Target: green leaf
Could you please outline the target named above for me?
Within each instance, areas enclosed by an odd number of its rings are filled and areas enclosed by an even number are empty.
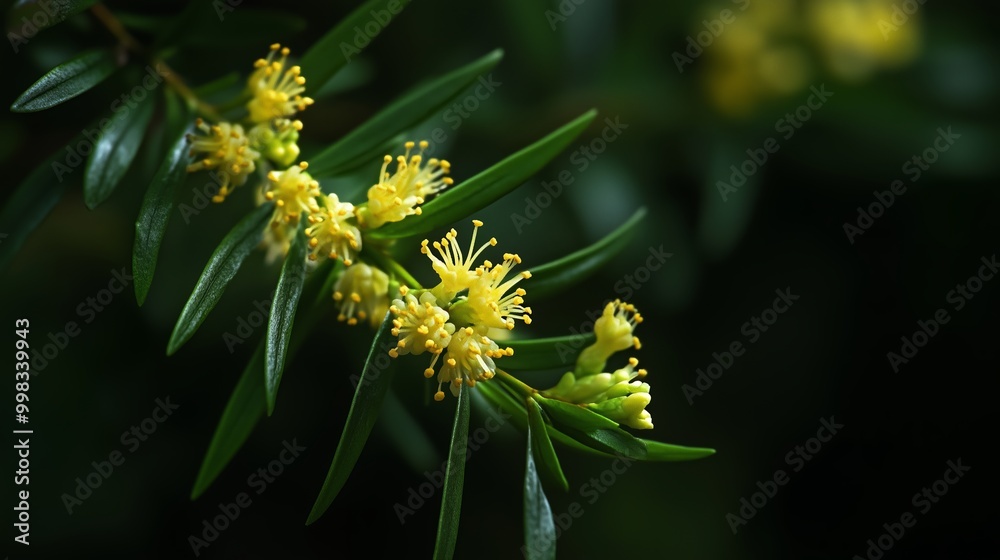
[[[285,364],[287,347],[293,328],[296,310],[301,296],[306,272],[306,258],[308,243],[305,231],[307,221],[302,219],[285,259],[271,305],[266,336],[266,368],[265,381],[268,417],[273,413],[278,389]]]
[[[409,4],[410,0],[370,0],[357,8],[322,37],[302,56],[300,63],[302,74],[307,77],[307,91],[312,92],[317,91],[331,79],[337,71],[350,62],[351,57],[358,56],[391,21],[397,15]],[[374,25],[379,29],[375,36],[370,36],[367,30]],[[392,11],[388,9],[389,3],[398,8]],[[356,44],[362,37],[366,41],[363,45]],[[360,33],[356,28],[362,29]]]
[[[595,450],[610,454],[620,454],[632,458],[643,460],[647,459],[647,452],[644,442],[619,428],[601,428],[585,430],[580,430],[570,427],[564,427],[563,430],[566,435]]]
[[[27,43],[37,32],[60,23],[69,17],[85,10],[95,4],[98,0],[18,0],[11,8],[7,16],[9,39],[16,55],[20,45]]]
[[[434,560],[449,560],[453,557],[458,535],[468,443],[468,429],[471,397],[470,388],[463,386],[459,393],[449,450],[449,454],[442,496],[442,503],[433,556]]]
[[[666,462],[695,460],[710,456],[716,453],[715,449],[694,447],[688,447],[670,444],[639,438],[647,448],[646,460]]]
[[[554,399],[541,398],[537,400],[554,421],[569,427],[581,430],[591,430],[601,428],[613,429],[618,428],[618,423],[583,406],[577,405]]]
[[[207,450],[189,498],[193,500],[200,496],[213,482],[241,447],[265,412],[265,404],[263,374],[264,370],[264,344],[260,343],[242,374],[227,404]]]
[[[63,164],[67,155],[66,150],[59,150],[53,154],[26,177],[17,187],[0,214],[0,233],[7,235],[0,240],[0,268],[4,268],[21,247],[31,232],[38,227],[59,201],[63,194],[67,185],[64,174],[70,174],[72,170]],[[78,135],[69,143],[73,147],[83,137]]]
[[[133,110],[115,113],[107,127],[103,129],[87,163],[84,173],[84,199],[88,208],[93,209],[110,196],[129,168],[141,145],[155,105],[154,95],[147,95]]]
[[[395,238],[420,235],[455,222],[488,205],[519,186],[556,156],[575,138],[583,131],[596,115],[596,111],[591,110],[542,139],[456,186],[451,187],[422,206],[422,213],[418,219],[409,219],[387,224],[369,233],[370,237]]]
[[[256,424],[264,415],[266,404],[264,393],[264,360],[265,344],[262,340],[258,345],[227,404],[204,458],[190,498],[195,499],[207,489],[246,441]],[[325,317],[327,312],[332,306],[332,297],[317,297],[311,301],[307,299],[303,301],[302,317],[292,339],[288,352],[288,356],[293,356],[305,341],[310,330],[320,318]],[[321,278],[327,279],[317,293],[327,293],[337,277],[337,268],[327,261],[310,276],[304,288],[304,294],[312,296]]]
[[[387,140],[419,124],[447,105],[476,81],[480,75],[489,71],[503,58],[502,50],[496,50],[472,63],[417,87],[406,93],[361,125],[324,150],[308,159],[310,173],[314,176],[328,176],[340,174],[360,165],[381,163],[381,158],[372,158],[373,151],[383,146]]]
[[[54,68],[39,79],[15,100],[10,109],[14,112],[33,112],[47,109],[79,95],[94,87],[112,74],[117,68],[113,52],[101,49],[88,51]]]
[[[630,219],[599,241],[555,261],[536,267],[529,267],[533,276],[525,285],[531,299],[535,300],[559,293],[568,287],[582,281],[603,267],[626,247],[646,213],[645,208],[639,208]]]
[[[352,382],[356,380],[356,390],[335,455],[321,490],[306,521],[307,525],[316,521],[331,505],[350,475],[376,421],[392,377],[393,369],[387,352],[391,347],[392,314],[387,313],[373,341],[361,377],[352,377]]]
[[[539,404],[533,398],[527,398],[526,403],[528,423],[529,445],[529,451],[532,450],[541,464],[557,483],[562,487],[564,491],[569,491],[568,483],[562,470],[559,461],[549,437]]]
[[[537,404],[528,404],[529,417],[524,492],[524,504],[525,558],[529,560],[554,560],[556,556],[556,531],[551,508],[540,481],[535,463],[535,455],[538,454],[541,461],[545,462],[544,449],[540,454],[538,434],[541,434],[542,441],[551,452],[551,444],[548,439]]]
[[[620,453],[627,456],[641,459],[646,457],[646,449],[643,442],[621,429],[616,422],[585,407],[576,405],[554,399],[538,398],[538,402],[553,421],[563,425],[559,428],[568,436],[592,448],[609,453]]]
[[[132,258],[133,265],[134,287],[138,305],[142,306],[147,296],[153,279],[158,257],[158,253],[173,209],[176,190],[183,182],[187,174],[186,169],[190,159],[189,144],[185,134],[192,129],[183,127],[188,121],[189,114],[176,97],[168,94],[166,106],[167,133],[171,146],[145,193],[136,222],[136,232]]]
[[[592,344],[595,340],[594,333],[589,333],[549,338],[507,341],[506,345],[514,350],[513,356],[503,357],[503,367],[508,370],[536,370],[564,368],[568,371],[572,369],[577,357],[584,348]]]
[[[260,241],[263,231],[273,212],[273,203],[267,203],[257,208],[238,223],[225,237],[210,258],[180,316],[168,343],[167,354],[171,355],[193,335],[221,297],[229,282],[235,275],[244,260]]]

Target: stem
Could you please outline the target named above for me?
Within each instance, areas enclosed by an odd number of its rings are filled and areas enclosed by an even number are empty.
[[[536,394],[538,391],[506,372],[497,368],[496,371],[500,378],[516,389],[523,395],[527,397],[531,397]]]
[[[91,12],[120,43],[128,49],[138,54],[149,57],[150,61],[167,83],[171,87],[187,101],[189,105],[194,107],[204,116],[214,121],[222,121],[221,117],[214,108],[201,100],[197,96],[170,67],[164,60],[157,56],[150,54],[146,48],[128,32],[118,19],[103,3],[97,3],[91,7]]]

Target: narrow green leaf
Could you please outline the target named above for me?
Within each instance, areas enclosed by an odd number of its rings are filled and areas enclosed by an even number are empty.
[[[645,444],[639,439],[619,428],[602,428],[586,430],[579,430],[569,427],[563,427],[562,431],[568,436],[589,447],[608,454],[618,454],[637,459],[646,460],[647,454]]]
[[[26,44],[37,32],[55,25],[64,21],[69,17],[85,10],[95,4],[98,0],[17,0],[10,9],[7,16],[8,28],[8,37],[15,54],[19,51],[20,46]]]
[[[587,408],[556,400],[542,398],[537,401],[554,422],[561,424],[559,428],[565,434],[589,447],[608,453],[619,453],[633,458],[644,459],[647,453],[644,443],[619,427],[616,422]]]
[[[565,446],[573,449],[577,451],[592,455],[604,457],[610,457],[614,456],[579,442],[551,425],[546,425],[547,432],[551,439]]]
[[[555,422],[580,430],[591,430],[601,428],[613,429],[618,428],[618,423],[585,407],[553,399],[539,398],[539,403]]]
[[[43,76],[18,97],[10,107],[12,112],[33,112],[47,109],[79,95],[94,87],[112,74],[117,68],[113,52],[101,49],[87,51],[73,59],[57,66]]]
[[[66,164],[70,157],[66,149],[61,149],[51,155],[28,175],[16,188],[13,194],[0,213],[0,232],[6,235],[0,244],[0,268],[5,267],[21,247],[31,232],[35,230],[58,203],[71,179],[75,177],[73,173],[74,169]],[[66,146],[75,146],[83,139],[82,135],[77,135]]]
[[[559,293],[568,287],[582,281],[604,266],[624,249],[635,232],[646,213],[645,208],[639,208],[631,218],[605,237],[597,242],[557,260],[537,267],[530,267],[532,276],[526,287],[532,299],[535,300]]]
[[[502,50],[496,50],[472,63],[417,87],[401,96],[374,116],[327,148],[308,159],[310,172],[314,176],[328,176],[340,174],[360,165],[381,163],[381,157],[376,159],[371,156],[374,150],[384,145],[387,140],[419,124],[447,105],[474,83],[483,74],[491,70],[503,58]]]
[[[126,173],[141,145],[155,105],[154,95],[147,95],[133,110],[114,113],[111,121],[100,135],[88,161],[84,173],[84,200],[88,208],[93,209],[110,196]]]
[[[264,393],[264,360],[265,344],[262,340],[258,345],[227,404],[204,458],[191,494],[191,500],[195,499],[208,488],[246,441],[256,424],[264,415],[266,404]],[[288,355],[292,357],[306,340],[310,330],[320,318],[325,317],[332,304],[332,299],[328,297],[302,300],[302,315],[289,347]],[[303,292],[308,296],[327,292],[337,277],[338,267],[330,265],[328,260],[307,279]],[[317,292],[321,277],[326,279]]]
[[[434,560],[452,560],[457,541],[461,509],[468,441],[468,429],[471,397],[470,388],[463,386],[459,393],[449,450],[449,454],[442,496],[442,503],[433,556]]]
[[[260,343],[242,374],[227,404],[207,450],[189,498],[193,500],[200,496],[213,482],[241,447],[265,412],[265,404],[263,374],[264,370],[264,344]]]
[[[647,453],[646,460],[667,462],[696,460],[713,455],[716,451],[710,448],[688,447],[670,444],[639,438],[646,447]]]
[[[306,272],[306,258],[308,243],[305,233],[306,220],[302,219],[285,259],[271,305],[266,335],[266,368],[265,381],[268,417],[273,413],[278,389],[284,369],[288,344],[293,328],[296,310],[301,296]]]
[[[189,146],[185,133],[192,129],[183,127],[189,114],[176,98],[168,94],[166,103],[167,137],[171,146],[145,193],[136,222],[136,232],[133,253],[133,266],[134,286],[137,302],[140,306],[144,303],[153,279],[158,257],[158,253],[173,209],[176,190],[183,182],[189,160]]]
[[[378,34],[409,4],[410,0],[370,0],[357,8],[323,36],[304,54],[300,61],[303,75],[307,77],[307,88],[309,92],[319,91],[341,68],[347,64],[375,39]],[[371,28],[378,29],[374,35],[369,32]]]
[[[387,313],[373,341],[361,377],[352,377],[352,382],[356,382],[356,390],[335,455],[321,490],[306,521],[307,525],[316,521],[331,505],[351,473],[376,421],[391,380],[393,371],[392,362],[387,353],[391,346],[392,315]]]
[[[371,237],[394,238],[420,235],[455,222],[483,208],[519,186],[556,156],[575,138],[583,131],[596,115],[596,111],[591,110],[540,140],[458,185],[448,189],[422,206],[421,217],[387,224],[370,233]]]
[[[193,335],[221,297],[230,280],[235,276],[245,258],[259,243],[265,227],[273,212],[273,203],[268,203],[257,208],[238,223],[226,236],[213,253],[180,316],[168,343],[167,354],[171,355]]]
[[[539,462],[558,484],[562,487],[564,491],[568,491],[568,484],[548,434],[539,404],[533,398],[527,398],[526,403],[528,423],[529,444]]]
[[[525,547],[523,551],[527,560],[554,560],[556,556],[556,537],[555,526],[550,505],[542,487],[538,474],[535,461],[536,454],[541,462],[545,462],[544,453],[539,453],[538,437],[540,433],[544,444],[548,443],[548,449],[551,450],[551,444],[548,440],[538,405],[528,403],[529,419],[527,438],[527,451],[524,487],[524,515]],[[538,421],[532,421],[536,416]]]
[[[592,344],[595,339],[593,332],[559,337],[509,341],[505,344],[514,350],[513,356],[503,358],[503,367],[508,370],[536,370],[565,368],[567,371],[572,370],[577,357],[584,348]]]

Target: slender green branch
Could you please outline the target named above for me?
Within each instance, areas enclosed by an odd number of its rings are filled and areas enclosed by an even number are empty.
[[[527,397],[531,397],[538,393],[538,391],[524,383],[515,377],[500,369],[496,369],[497,375],[509,385],[518,390],[518,392]]]
[[[214,121],[222,120],[215,108],[201,100],[184,82],[176,72],[160,57],[150,54],[146,48],[128,32],[115,15],[102,3],[98,3],[91,7],[91,12],[112,35],[126,48],[142,56],[147,56],[167,83],[171,87],[202,115]]]

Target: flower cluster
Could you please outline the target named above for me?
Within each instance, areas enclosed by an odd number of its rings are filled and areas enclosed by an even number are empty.
[[[631,348],[637,350],[642,346],[633,332],[636,326],[642,322],[642,317],[633,305],[617,300],[606,305],[602,315],[595,323],[596,342],[583,350],[578,358],[575,371],[566,373],[556,386],[542,392],[543,396],[586,406],[592,410],[615,421],[636,429],[649,429],[653,427],[650,413],[644,409],[651,401],[649,384],[638,380],[645,377],[647,373],[645,369],[637,369],[638,359],[629,357],[627,365],[611,373],[603,373],[607,360],[613,353]]]
[[[357,205],[341,200],[336,193],[324,193],[319,182],[309,173],[307,161],[297,162],[300,152],[297,142],[304,124],[291,118],[315,102],[304,95],[306,80],[299,66],[289,66],[289,49],[273,43],[267,56],[256,61],[245,92],[247,117],[240,123],[221,122],[212,126],[199,119],[196,124],[202,135],[190,135],[191,155],[201,158],[188,166],[187,171],[214,170],[220,188],[212,201],[221,202],[259,169],[266,180],[259,192],[257,204],[274,203],[274,213],[262,239],[269,262],[286,255],[302,220],[307,220],[308,258],[313,262],[326,258],[340,260],[348,268],[335,287],[333,296],[340,309],[339,319],[351,325],[367,320],[376,326],[389,307],[388,291],[389,277],[384,271],[368,264],[352,267],[358,259],[363,246],[363,232],[422,213],[420,206],[430,197],[451,185],[450,162],[434,158],[423,159],[428,142],[405,142],[403,156],[385,156],[377,181],[368,191],[367,201]],[[516,307],[511,301],[498,302],[494,315]],[[490,293],[476,297],[487,305]],[[502,269],[490,273],[495,277],[504,277]],[[487,344],[483,349],[487,356],[493,351]],[[496,285],[483,288],[495,291],[503,287]],[[388,171],[393,160],[396,164],[393,174]]]
[[[438,386],[434,399],[440,401],[446,398],[441,386],[447,385],[453,395],[457,397],[463,383],[471,388],[479,381],[490,380],[496,373],[496,359],[514,354],[511,348],[502,348],[488,335],[491,328],[513,329],[516,321],[531,322],[531,308],[523,306],[526,290],[515,287],[520,281],[532,277],[528,271],[514,273],[513,269],[522,262],[518,255],[509,253],[503,255],[503,261],[495,264],[488,259],[477,265],[479,257],[486,249],[498,245],[495,237],[476,247],[477,232],[484,222],[473,220],[473,234],[467,250],[463,251],[455,230],[449,231],[444,238],[431,244],[426,240],[422,241],[421,252],[428,257],[441,282],[429,290],[409,290],[405,286],[400,288],[400,297],[394,300],[390,309],[394,316],[392,334],[398,338],[397,345],[388,352],[394,358],[406,354],[431,354],[430,365],[423,371],[426,378],[437,376]],[[440,370],[434,370],[440,361]]]

